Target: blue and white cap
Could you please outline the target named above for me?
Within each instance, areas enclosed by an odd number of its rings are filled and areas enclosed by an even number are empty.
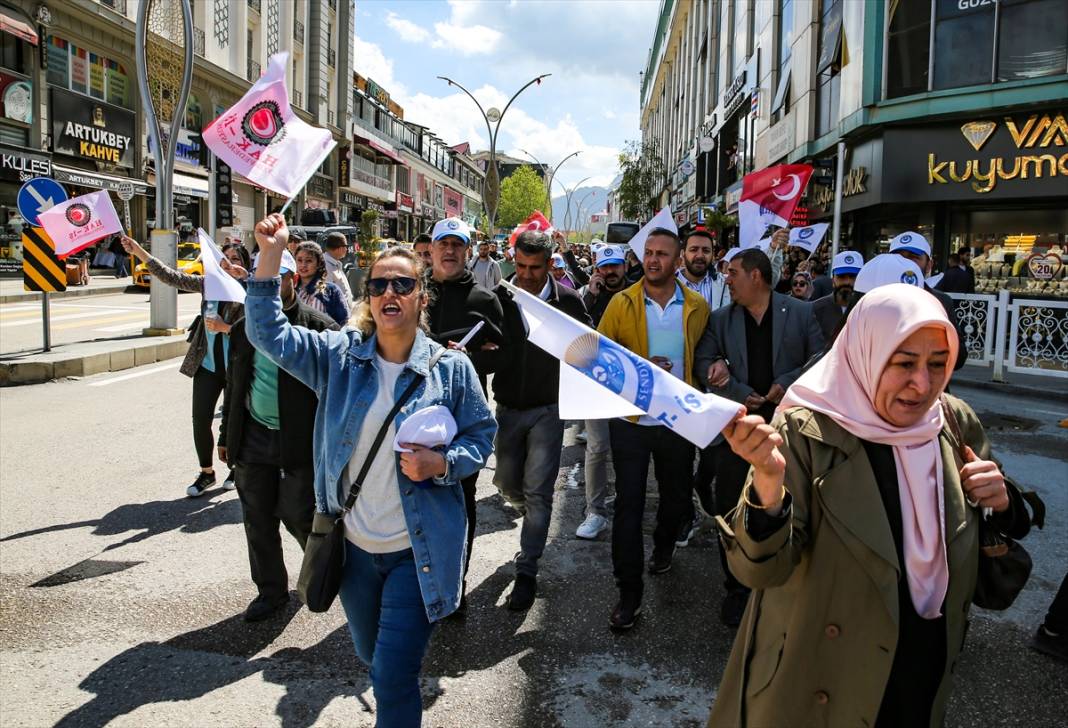
[[[724,255],[721,260],[728,263],[735,257],[742,252],[742,248],[738,247],[733,247],[726,251]]]
[[[921,270],[914,262],[902,256],[894,254],[883,254],[875,257],[863,266],[857,276],[854,286],[854,290],[860,293],[866,293],[881,286],[898,283],[902,283],[915,286],[924,289],[924,278]]]
[[[438,221],[435,225],[432,231],[432,240],[436,241],[448,236],[452,236],[462,239],[466,244],[470,244],[471,239],[470,228],[466,222],[459,218],[455,217],[451,217]]]
[[[832,267],[832,275],[855,275],[860,271],[864,264],[863,256],[859,253],[854,251],[843,251],[834,256]]]
[[[596,264],[598,268],[605,265],[620,264],[625,264],[625,253],[620,247],[612,245],[605,245],[599,249]]]
[[[905,251],[920,255],[931,256],[931,246],[927,239],[922,235],[913,231],[906,231],[892,238],[890,242],[889,253],[896,253],[900,251]]]

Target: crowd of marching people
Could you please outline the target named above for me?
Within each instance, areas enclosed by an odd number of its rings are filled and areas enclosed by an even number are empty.
[[[340,263],[348,247],[343,235],[317,242],[296,240],[280,214],[256,224],[254,257],[240,245],[226,246],[220,267],[246,290],[244,304],[204,301],[181,372],[193,378],[192,429],[200,471],[186,493],[196,498],[216,483],[215,456],[230,470],[223,483],[240,496],[255,598],[244,613],[248,622],[269,619],[291,598],[280,525],[306,550],[299,591],[312,609],[311,570],[325,548],[343,551],[335,583],[357,654],[370,671],[379,726],[418,726],[421,714],[419,673],[435,622],[464,617],[466,578],[477,535],[476,481],[493,454],[493,484],[521,524],[507,609],[524,612],[537,600],[539,564],[547,543],[566,425],[560,414],[561,360],[534,343],[521,300],[535,298],[692,387],[731,400],[736,416],[706,447],[699,447],[651,414],[582,422],[586,507],[576,537],[609,540],[617,595],[605,606],[610,629],[625,634],[641,619],[645,579],[663,576],[701,523],[715,522],[724,589],[718,616],[738,632],[709,721],[712,726],[847,725],[941,725],[973,598],[1005,585],[988,583],[981,547],[992,535],[1008,543],[1041,522],[1041,505],[1003,474],[973,409],[946,390],[966,354],[950,296],[929,287],[931,244],[915,231],[895,236],[887,253],[865,261],[858,251],[808,253],[790,247],[788,230],[777,230],[763,246],[727,250],[704,228],[643,230],[641,243],[570,245],[558,234],[528,228],[500,251],[455,217],[442,220],[408,247],[389,248],[376,255],[355,298]],[[1068,594],[1063,584],[1035,643],[1050,654],[1066,657]],[[205,293],[204,279],[169,268],[128,237],[121,244],[168,286]],[[642,528],[651,464],[658,497],[650,552]],[[216,441],[210,425],[221,394],[223,417]]]

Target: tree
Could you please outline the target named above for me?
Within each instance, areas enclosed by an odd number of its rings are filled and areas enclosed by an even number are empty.
[[[715,208],[706,208],[704,209],[705,228],[714,234],[718,245],[723,246],[727,244],[724,239],[723,234],[723,230],[738,226],[738,220],[737,216],[724,213]]]
[[[369,266],[377,252],[374,245],[376,237],[376,226],[379,215],[377,211],[373,210],[365,210],[361,215],[358,236],[358,240],[360,244],[359,258],[360,266],[365,268]]]
[[[660,153],[659,143],[655,138],[644,142],[633,140],[627,143],[619,156],[619,168],[622,178],[618,189],[619,199],[619,213],[623,219],[639,221],[649,219],[657,210],[658,199],[667,182],[666,168]]]
[[[546,198],[545,185],[541,178],[530,165],[522,165],[501,183],[501,190],[496,222],[499,227],[509,229],[523,222],[530,214],[544,206]]]

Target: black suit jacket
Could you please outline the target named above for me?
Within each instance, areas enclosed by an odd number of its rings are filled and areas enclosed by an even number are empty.
[[[812,302],[812,310],[819,326],[824,340],[825,347],[829,347],[835,333],[843,320],[845,315],[842,308],[835,302],[833,293]]]

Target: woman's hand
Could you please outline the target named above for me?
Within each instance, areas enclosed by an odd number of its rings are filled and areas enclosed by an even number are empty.
[[[960,472],[961,484],[967,499],[981,508],[990,508],[995,512],[1003,512],[1009,507],[1010,501],[1003,475],[995,462],[987,460],[981,460],[970,447],[965,446],[964,451],[966,461]]]
[[[120,243],[126,252],[133,255],[143,262],[147,261],[149,255],[139,243],[135,240],[123,234],[120,238]]]
[[[782,437],[758,415],[745,415],[741,409],[737,418],[723,430],[723,435],[735,453],[753,466],[754,470],[753,487],[762,505],[767,507],[768,512],[775,516],[781,509],[785,468],[785,459],[778,448],[784,443]]]
[[[203,320],[206,329],[214,333],[229,334],[233,326],[219,318],[211,316],[205,316]]]
[[[403,447],[411,449],[413,452],[402,452],[400,456],[401,470],[403,474],[414,482],[418,482],[442,476],[446,473],[446,462],[444,456],[439,452],[416,444],[402,443]]]
[[[243,280],[248,278],[248,272],[244,267],[232,263],[224,256],[220,261],[220,265],[221,269],[237,280]]]
[[[260,256],[255,275],[257,280],[269,280],[279,273],[281,259],[289,238],[289,232],[284,218],[279,213],[272,213],[255,225],[254,232],[255,238],[260,250]]]

